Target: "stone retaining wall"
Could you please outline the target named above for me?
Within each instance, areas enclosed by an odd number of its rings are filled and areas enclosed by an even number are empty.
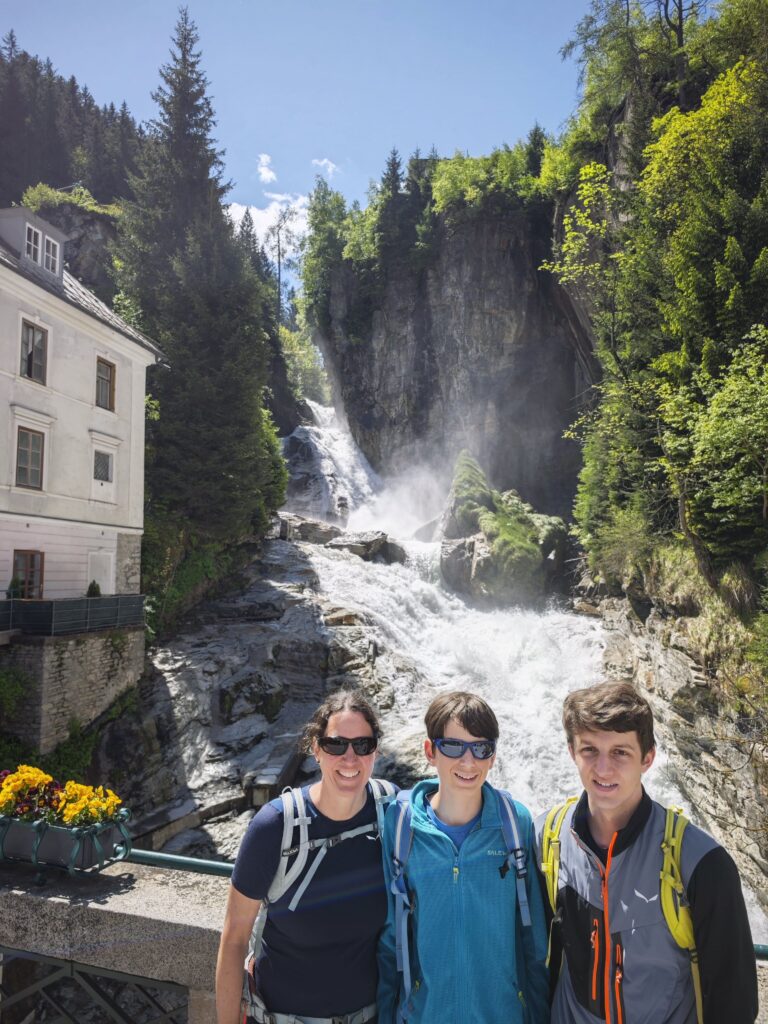
[[[215,963],[229,886],[228,879],[124,863],[112,865],[100,874],[71,879],[62,873],[52,873],[43,887],[35,883],[35,871],[25,866],[0,866],[0,946],[154,980],[182,985],[189,990],[187,1024],[215,1024],[214,989]]]
[[[144,665],[145,636],[143,627],[122,627],[95,633],[84,633],[63,637],[22,636],[15,638],[10,646],[0,650],[0,670],[13,667],[21,670],[30,680],[29,687],[10,718],[2,724],[4,729],[17,735],[42,753],[47,753],[68,736],[71,722],[75,720],[81,725],[87,725],[107,709],[117,697],[136,684],[142,673]]]

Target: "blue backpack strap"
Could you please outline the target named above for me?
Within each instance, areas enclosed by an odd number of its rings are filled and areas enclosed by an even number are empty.
[[[500,869],[502,879],[514,865],[519,910],[523,927],[530,927],[532,923],[526,888],[527,864],[526,849],[522,842],[519,820],[513,799],[507,791],[497,790],[503,835],[508,852],[507,858]]]
[[[405,876],[405,870],[412,846],[413,836],[411,816],[412,812],[409,792],[403,791],[397,795],[398,811],[395,830],[393,852],[393,875],[391,885],[391,890],[395,898],[396,954],[397,971],[402,975],[401,1000],[398,1012],[398,1021],[404,1021],[407,1003],[410,996],[411,986],[410,954],[409,947],[409,917],[413,910],[413,901],[408,891]]]

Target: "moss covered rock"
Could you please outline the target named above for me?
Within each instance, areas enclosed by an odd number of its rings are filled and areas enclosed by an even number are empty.
[[[441,570],[446,584],[453,590],[504,603],[538,603],[562,571],[567,540],[567,529],[562,519],[538,514],[513,491],[497,492],[490,487],[481,468],[468,452],[463,451],[457,460],[452,487],[442,525],[444,541],[441,550]]]

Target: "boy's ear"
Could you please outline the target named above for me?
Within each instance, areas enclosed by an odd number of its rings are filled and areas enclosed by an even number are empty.
[[[656,749],[654,745],[644,756],[641,761],[641,772],[644,773],[651,767],[655,759]]]
[[[568,744],[568,748],[569,754],[572,760],[575,762],[575,760],[573,744],[569,742]]]
[[[435,765],[436,761],[432,740],[428,738],[424,742],[424,751],[426,759],[431,765]]]

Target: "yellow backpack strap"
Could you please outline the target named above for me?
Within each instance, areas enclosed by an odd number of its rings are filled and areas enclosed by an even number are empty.
[[[562,804],[556,806],[549,811],[546,817],[542,837],[541,862],[541,869],[545,879],[548,897],[553,913],[556,911],[556,903],[558,888],[560,856],[560,834],[567,809],[579,798],[571,797]]]
[[[663,861],[660,877],[660,888],[662,908],[667,925],[676,943],[682,948],[688,950],[690,956],[692,977],[695,995],[698,1024],[703,1024],[703,1006],[700,974],[691,913],[689,908],[684,904],[685,894],[681,868],[683,836],[689,820],[683,815],[681,808],[669,807],[666,813],[664,838],[662,843]]]

